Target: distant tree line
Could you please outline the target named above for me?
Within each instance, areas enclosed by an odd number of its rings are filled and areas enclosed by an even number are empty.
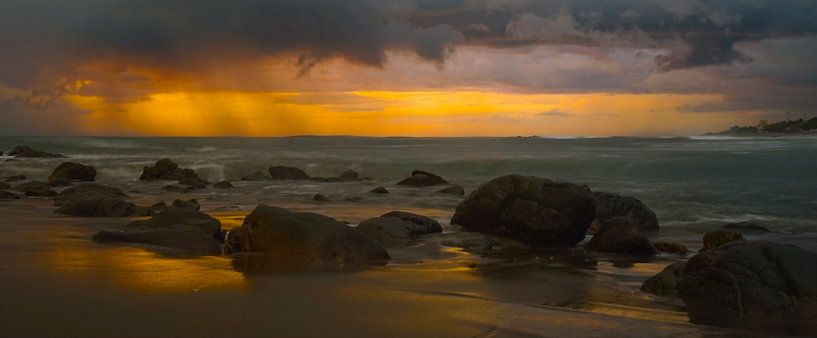
[[[727,131],[727,133],[738,134],[750,134],[773,133],[792,133],[817,132],[817,117],[814,117],[807,120],[803,119],[781,121],[770,123],[766,120],[762,120],[757,124],[753,126],[734,126]]]

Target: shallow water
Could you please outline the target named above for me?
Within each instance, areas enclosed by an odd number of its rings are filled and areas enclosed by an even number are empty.
[[[642,281],[680,258],[662,255],[654,259],[636,259],[571,251],[517,251],[480,257],[441,245],[438,238],[428,238],[424,244],[390,252],[395,259],[385,267],[347,273],[281,273],[246,267],[225,257],[190,258],[156,248],[96,244],[88,240],[96,230],[122,228],[129,219],[80,219],[52,215],[54,208],[47,199],[30,199],[0,202],[0,274],[0,336],[124,336],[345,336],[350,337],[405,336],[440,337],[706,335],[747,336],[747,332],[690,324],[682,303],[638,291]],[[470,190],[486,180],[507,173],[528,174],[587,184],[595,190],[620,192],[640,198],[658,214],[663,229],[654,237],[679,241],[697,251],[702,234],[730,221],[755,220],[774,232],[750,237],[795,244],[817,252],[817,138],[733,139],[651,139],[629,138],[587,139],[381,139],[333,138],[241,139],[0,138],[0,150],[23,144],[68,155],[73,160],[94,165],[100,172],[99,181],[128,190],[134,202],[147,205],[160,200],[196,197],[206,212],[220,219],[226,229],[240,224],[244,215],[259,203],[323,213],[353,224],[395,209],[418,212],[441,220],[446,231],[456,231],[447,222],[461,197],[433,194],[434,189],[399,188],[393,184],[414,169],[431,170]],[[141,167],[167,156],[211,180],[232,179],[276,164],[300,166],[312,175],[332,176],[350,167],[373,181],[341,183],[291,182],[234,182],[236,189],[207,189],[184,196],[162,192],[163,183],[138,182]],[[0,163],[0,177],[20,173],[42,180],[61,160],[28,160]],[[775,333],[808,335],[816,329],[807,319],[779,325],[760,323],[728,323],[732,326]],[[393,192],[388,195],[370,195],[367,191],[381,184]],[[330,202],[313,202],[310,197],[319,191],[329,196]],[[361,202],[342,202],[348,196],[363,197]]]

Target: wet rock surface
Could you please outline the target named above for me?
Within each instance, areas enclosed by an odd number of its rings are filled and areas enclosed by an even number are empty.
[[[32,181],[17,185],[13,189],[26,195],[26,196],[37,197],[49,197],[56,196],[57,192],[51,189],[51,186],[44,182],[36,181]]]
[[[268,169],[271,180],[305,180],[311,177],[302,170],[298,168],[285,166],[273,166]]]
[[[645,281],[640,288],[641,291],[647,292],[652,294],[668,296],[677,296],[677,284],[684,275],[685,262],[677,262],[669,265],[661,272]]]
[[[639,200],[633,197],[610,193],[602,192],[593,192],[593,197],[596,203],[596,222],[599,222],[617,217],[624,217],[629,219],[632,224],[636,226],[639,231],[657,230],[659,226],[658,220],[656,214]]]
[[[397,183],[399,185],[421,187],[448,184],[448,182],[440,176],[436,174],[421,170],[414,170],[409,177],[402,180]]]
[[[73,181],[83,181],[87,182],[95,180],[97,173],[96,169],[90,166],[89,166],[74,162],[64,162],[54,169],[48,178],[48,183],[53,186],[63,185],[69,184]]]
[[[705,234],[703,238],[703,246],[700,252],[714,249],[724,244],[735,241],[741,241],[745,240],[741,233],[735,231],[727,230],[719,230],[711,232]]]
[[[657,251],[643,234],[639,231],[638,226],[632,223],[630,218],[622,217],[617,217],[602,221],[601,225],[590,241],[585,247],[586,250],[611,253],[638,255],[655,255]]]
[[[178,164],[167,158],[165,158],[158,161],[152,166],[144,166],[142,175],[140,176],[140,180],[154,181],[161,180],[165,180],[169,181],[174,180],[182,180],[186,178],[199,178],[193,169],[187,169],[179,168]]]
[[[71,201],[79,201],[97,198],[124,199],[128,199],[130,197],[119,189],[114,187],[93,183],[84,183],[61,191],[55,198],[55,203],[58,205]]]
[[[653,245],[658,252],[668,253],[673,254],[680,255],[684,255],[689,252],[688,248],[684,245],[680,243],[674,242],[658,241],[660,242],[654,242]]]

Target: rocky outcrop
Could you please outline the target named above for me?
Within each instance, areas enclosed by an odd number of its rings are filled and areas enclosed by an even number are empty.
[[[239,252],[264,253],[267,260],[291,266],[316,267],[338,267],[361,266],[372,264],[384,264],[390,257],[382,247],[368,237],[341,222],[329,217],[315,213],[300,212],[264,205],[260,205],[245,218],[243,225],[230,231],[226,241],[227,252]]]
[[[44,152],[44,151],[37,150],[25,145],[19,145],[14,148],[8,155],[13,156],[20,158],[64,158],[65,156],[60,154]]]
[[[69,184],[73,181],[94,181],[97,174],[97,172],[95,168],[78,163],[72,162],[64,162],[54,169],[48,179],[48,183],[53,186],[57,186]]]
[[[593,197],[596,203],[596,220],[593,228],[595,233],[596,228],[602,221],[611,219],[615,217],[625,217],[629,219],[632,224],[636,226],[639,231],[658,230],[659,225],[656,214],[639,200],[633,197],[603,192],[594,192]]]
[[[14,186],[14,190],[23,193],[27,196],[40,197],[49,197],[56,196],[58,193],[51,189],[51,187],[46,183],[38,181],[33,181],[24,183]]]
[[[411,244],[417,237],[429,234],[443,232],[440,224],[435,220],[425,216],[401,211],[392,211],[379,217],[371,218],[360,223],[356,229],[371,238],[384,247],[399,247]]]
[[[741,233],[729,230],[720,230],[706,233],[703,238],[703,246],[700,252],[709,250],[714,249],[724,244],[734,241],[743,241],[744,239]]]
[[[408,178],[404,179],[397,183],[399,185],[403,185],[419,187],[441,185],[449,183],[440,176],[426,171],[420,170],[414,170]]]
[[[374,189],[368,192],[378,194],[389,194],[389,191],[384,187],[378,187]]]
[[[241,177],[240,181],[268,181],[271,179],[261,171],[257,171],[252,173],[245,176]]]
[[[665,242],[654,242],[653,245],[658,252],[674,254],[679,255],[685,255],[689,252],[688,248],[684,245],[676,242]]]
[[[592,194],[588,189],[568,183],[558,183],[547,179],[529,176],[509,175],[494,179],[476,189],[458,205],[451,222],[471,230],[515,239],[537,246],[566,246],[573,245],[584,239],[587,229],[595,217],[595,204]]]
[[[436,193],[463,196],[465,193],[464,188],[460,185],[454,185],[447,187],[436,192]]]
[[[689,260],[684,269],[684,276],[678,284],[678,293],[687,305],[691,316],[713,313],[720,315],[778,314],[789,313],[799,310],[805,303],[813,306],[817,299],[817,255],[792,245],[784,245],[760,241],[734,241],[698,254]]]
[[[270,175],[270,179],[275,180],[301,180],[310,179],[309,175],[299,168],[283,166],[273,166],[268,169]]]
[[[657,252],[649,241],[639,230],[636,225],[632,223],[630,218],[622,217],[617,217],[602,221],[600,228],[594,235],[585,248],[586,250],[611,253],[638,255],[655,255]]]
[[[767,233],[771,231],[767,228],[757,223],[746,221],[748,222],[741,222],[731,223],[724,225],[724,229],[746,233]]]
[[[9,191],[4,190],[0,190],[0,200],[6,199],[4,200],[13,199],[20,199],[20,195],[14,193]]]
[[[214,184],[213,187],[219,189],[227,189],[235,187],[228,181],[222,181]]]
[[[147,166],[143,168],[143,172],[139,180],[158,181],[165,180],[163,181],[181,180],[188,178],[199,178],[193,169],[185,169],[179,168],[178,164],[167,158],[165,158],[158,161],[152,166]]]
[[[86,183],[63,190],[55,197],[55,203],[58,205],[71,201],[80,201],[98,198],[121,199],[129,199],[128,195],[123,192],[119,189],[112,187],[94,183]]]
[[[645,281],[640,288],[641,291],[653,294],[667,296],[677,296],[677,286],[680,280],[684,275],[685,262],[680,262],[671,264],[664,269],[664,270]]]
[[[97,197],[93,198],[80,200],[72,200],[61,204],[55,213],[59,214],[82,217],[121,217],[138,216],[145,212],[138,211],[136,206],[132,203],[118,198]]]

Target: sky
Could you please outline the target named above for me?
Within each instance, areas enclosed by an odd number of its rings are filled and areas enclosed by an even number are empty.
[[[322,0],[71,0],[3,0],[0,4],[0,135],[197,136],[363,135],[368,136],[659,136],[699,134],[769,120],[817,116],[817,0]]]

